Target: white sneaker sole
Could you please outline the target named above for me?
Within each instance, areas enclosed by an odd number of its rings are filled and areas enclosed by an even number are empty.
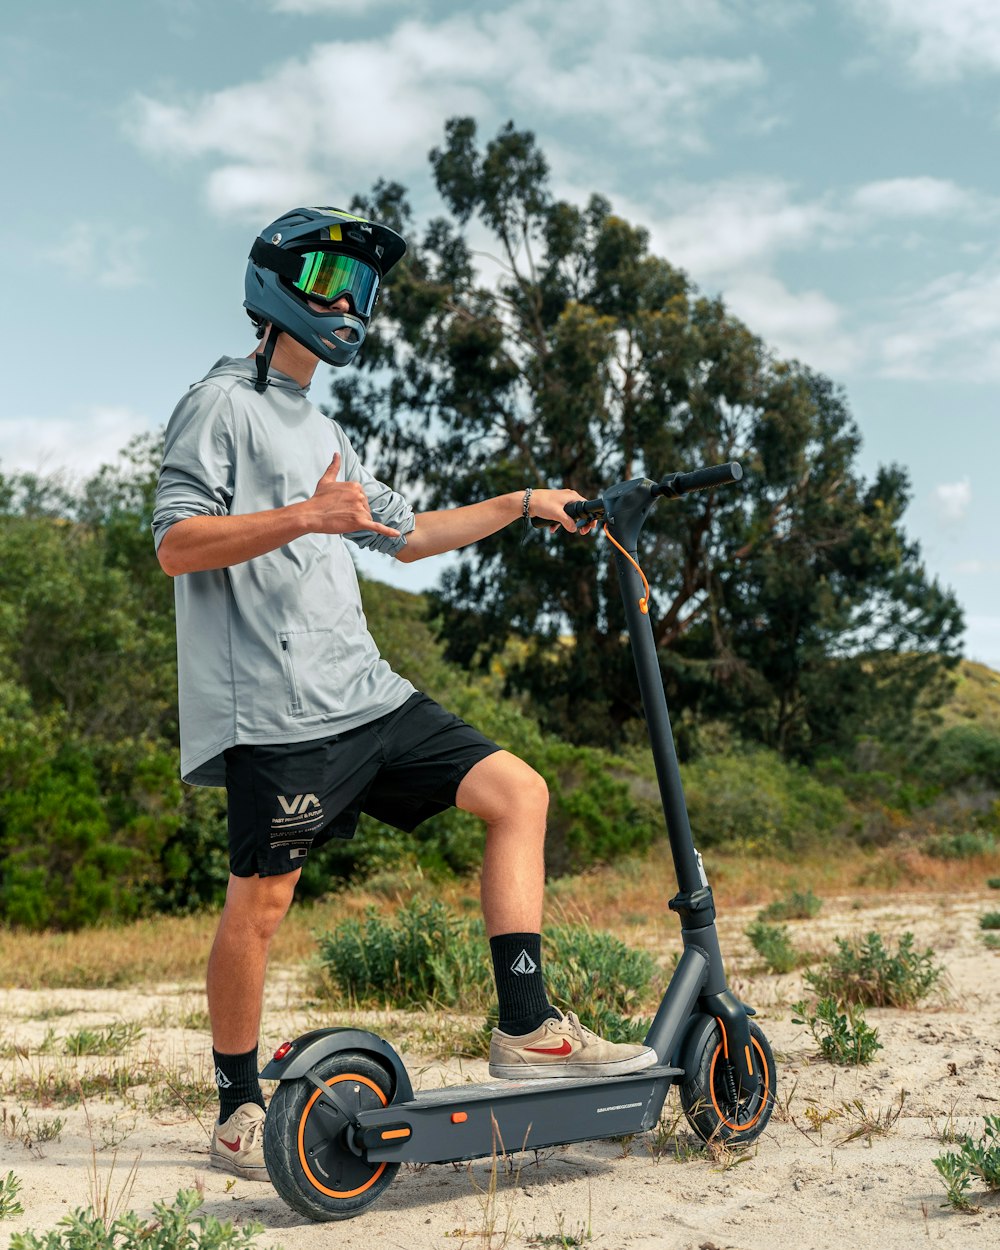
[[[210,1154],[210,1166],[230,1173],[245,1179],[266,1182],[271,1181],[265,1164],[249,1165],[238,1163],[234,1157],[229,1157],[213,1150]]]

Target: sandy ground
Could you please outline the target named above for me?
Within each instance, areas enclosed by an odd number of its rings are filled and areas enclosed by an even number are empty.
[[[268,1185],[232,1179],[206,1165],[212,1110],[144,1107],[146,1098],[208,1078],[211,1052],[201,1030],[199,987],[160,985],[133,991],[1,991],[3,1134],[0,1138],[0,1176],[11,1169],[21,1181],[25,1213],[0,1223],[0,1234],[52,1228],[69,1210],[90,1205],[150,1212],[153,1203],[195,1186],[204,1194],[204,1210],[226,1221],[263,1223],[257,1247],[403,1248],[407,1250],[577,1245],[675,1250],[833,1250],[842,1246],[894,1250],[928,1244],[974,1250],[1000,1246],[1000,1197],[974,1187],[975,1213],[944,1209],[944,1191],[931,1160],[949,1149],[948,1131],[982,1133],[983,1117],[1000,1113],[1000,954],[985,949],[977,918],[997,905],[997,895],[950,899],[895,894],[883,905],[862,907],[827,899],[819,919],[790,924],[796,945],[828,951],[834,938],[878,930],[892,940],[911,930],[921,946],[932,945],[948,973],[945,991],[915,1010],[868,1010],[884,1048],[868,1068],[836,1068],[822,1060],[808,1031],[793,1023],[790,1005],[801,996],[801,977],[758,972],[742,931],[755,913],[732,915],[719,922],[735,989],[755,1006],[778,1060],[778,1108],[755,1150],[729,1159],[706,1157],[681,1123],[660,1152],[651,1136],[567,1147],[500,1163],[491,1188],[491,1164],[405,1168],[378,1202],[352,1221],[316,1225],[291,1212]],[[299,973],[279,970],[270,981],[261,1054],[306,1028],[349,1021],[301,1004],[304,994]],[[416,1088],[485,1078],[485,1063],[429,1061],[419,1050],[428,1021],[388,1014],[363,1020],[377,1031],[411,1038],[402,1051]],[[143,1031],[123,1056],[74,1059],[61,1054],[67,1034],[135,1020]],[[139,1066],[151,1074],[146,1087],[134,1086],[123,1096],[93,1093],[82,1107],[60,1101],[57,1090],[85,1072],[98,1075]],[[888,1133],[850,1138],[863,1116],[891,1119],[903,1107]],[[664,922],[663,953],[672,950],[673,917]],[[679,1115],[674,1091],[665,1108],[666,1125]],[[54,1139],[41,1142],[58,1118],[63,1124]]]

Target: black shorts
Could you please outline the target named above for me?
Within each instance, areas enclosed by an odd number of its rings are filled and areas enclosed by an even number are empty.
[[[415,693],[397,710],[355,730],[322,739],[274,745],[238,745],[225,751],[230,867],[236,877],[283,875],[302,866],[310,850],[336,838],[351,839],[361,812],[408,832],[426,819],[453,806],[460,782],[476,763],[502,748],[423,694]]]

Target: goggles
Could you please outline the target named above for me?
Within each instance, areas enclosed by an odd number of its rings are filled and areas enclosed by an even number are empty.
[[[349,296],[358,315],[366,318],[370,316],[375,303],[381,279],[376,269],[368,263],[353,256],[327,251],[311,251],[301,254],[302,269],[299,278],[293,282],[294,287],[308,298],[326,303],[332,303],[343,296]]]

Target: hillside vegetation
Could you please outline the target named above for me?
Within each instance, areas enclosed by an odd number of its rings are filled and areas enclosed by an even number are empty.
[[[20,928],[68,930],[159,913],[190,912],[222,901],[227,875],[224,792],[186,787],[179,782],[171,583],[156,565],[147,527],[152,480],[141,448],[131,469],[103,471],[73,500],[53,485],[26,479],[7,485],[6,515],[0,514],[0,923]],[[956,670],[953,693],[935,718],[907,728],[899,743],[860,739],[849,758],[824,757],[808,768],[717,721],[694,722],[683,707],[673,709],[692,821],[699,845],[785,858],[845,846],[915,845],[940,857],[990,853],[1000,824],[1000,676],[966,662]],[[552,878],[643,851],[664,833],[655,778],[638,721],[620,751],[576,744],[542,728],[527,698],[505,697],[504,652],[484,671],[470,672],[449,662],[429,623],[427,600],[372,582],[364,590],[372,632],[397,670],[541,771],[553,794],[547,855]],[[482,828],[468,816],[452,810],[406,835],[365,817],[357,837],[312,856],[303,875],[302,895],[314,899],[346,882],[413,870],[444,877],[476,872],[482,849]]]

